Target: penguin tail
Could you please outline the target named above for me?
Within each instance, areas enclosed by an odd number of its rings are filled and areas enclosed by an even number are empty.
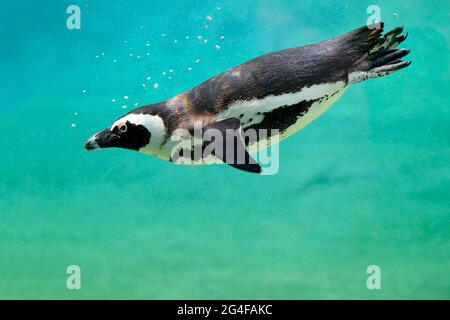
[[[366,35],[367,39],[365,47],[366,52],[353,66],[349,71],[349,83],[357,83],[368,79],[381,77],[407,67],[411,64],[411,61],[406,61],[402,59],[411,51],[407,49],[399,49],[397,46],[407,39],[408,33],[403,34],[403,27],[398,27],[382,35],[384,23],[380,23],[375,25],[361,28],[356,30],[362,38]]]

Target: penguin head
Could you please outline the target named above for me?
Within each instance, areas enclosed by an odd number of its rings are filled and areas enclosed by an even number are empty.
[[[93,135],[85,144],[85,149],[89,151],[94,150],[108,148],[120,148],[149,153],[154,154],[165,140],[165,128],[162,120],[158,115],[140,114],[127,114],[113,123],[110,128],[107,128]]]

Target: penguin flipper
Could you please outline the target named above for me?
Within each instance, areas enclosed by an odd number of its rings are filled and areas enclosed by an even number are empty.
[[[256,161],[247,151],[241,134],[241,124],[239,119],[235,118],[230,118],[224,120],[216,121],[208,125],[205,132],[209,129],[215,129],[220,131],[222,138],[222,146],[218,145],[220,150],[215,149],[212,153],[218,158],[229,165],[237,169],[253,173],[262,173],[262,168]]]

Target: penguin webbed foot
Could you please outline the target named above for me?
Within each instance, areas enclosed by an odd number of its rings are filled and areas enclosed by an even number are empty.
[[[407,67],[412,63],[409,61],[401,60],[410,53],[410,49],[398,49],[398,45],[407,39],[408,33],[402,35],[404,28],[402,27],[398,27],[382,35],[377,42],[371,48],[366,58],[357,65],[354,68],[349,74],[349,81],[352,83],[356,83],[367,79],[381,77],[402,69]]]

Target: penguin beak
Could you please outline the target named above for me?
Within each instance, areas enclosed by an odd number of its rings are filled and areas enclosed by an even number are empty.
[[[112,132],[108,129],[104,129],[91,137],[88,139],[84,146],[87,151],[90,151],[105,148],[112,147],[114,146],[114,142],[118,140],[120,137]]]

